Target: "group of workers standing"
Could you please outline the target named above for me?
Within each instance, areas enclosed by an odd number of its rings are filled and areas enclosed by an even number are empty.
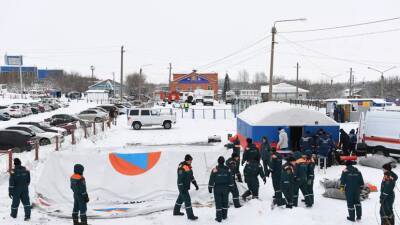
[[[285,159],[278,151],[269,144],[267,136],[263,138],[259,149],[250,138],[246,138],[247,146],[243,153],[242,160],[240,158],[241,146],[238,137],[233,141],[233,153],[227,161],[221,155],[218,159],[218,165],[212,169],[208,185],[209,193],[214,193],[216,213],[215,221],[220,222],[228,218],[229,194],[232,194],[234,208],[240,208],[241,206],[237,182],[243,182],[239,166],[243,166],[244,181],[249,189],[241,195],[243,201],[247,201],[250,195],[252,199],[259,199],[259,176],[266,185],[266,178],[271,177],[274,193],[271,208],[278,206],[284,206],[290,209],[298,206],[300,191],[304,197],[303,201],[306,207],[312,207],[314,203],[314,173],[317,155],[321,154],[318,147],[316,153],[311,142],[300,141],[301,149]],[[340,190],[345,193],[349,215],[347,219],[351,221],[361,220],[362,212],[360,197],[361,190],[364,184],[361,172],[353,166],[353,161],[345,161],[346,167],[343,171],[340,180]],[[184,202],[188,220],[195,220],[199,219],[194,215],[189,192],[191,183],[199,189],[194,177],[191,164],[193,159],[190,155],[186,155],[185,160],[178,165],[178,183],[179,195],[174,208],[173,215],[178,216],[185,215],[180,210]],[[381,185],[380,206],[381,225],[394,225],[395,221],[393,207],[395,195],[394,190],[397,179],[397,175],[393,172],[390,164],[383,165],[384,176]],[[321,130],[319,144],[331,146],[326,140],[331,136]],[[278,148],[285,149],[285,134],[279,128],[279,137],[284,140],[278,143]]]

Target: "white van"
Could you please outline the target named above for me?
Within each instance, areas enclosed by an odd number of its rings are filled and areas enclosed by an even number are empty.
[[[385,155],[391,154],[400,156],[400,109],[386,110],[378,110],[368,111],[360,117],[360,122],[359,126],[358,139],[357,150],[365,151],[371,153],[382,153]]]

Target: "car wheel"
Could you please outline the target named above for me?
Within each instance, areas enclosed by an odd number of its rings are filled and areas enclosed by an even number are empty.
[[[139,122],[135,122],[135,124],[134,122],[132,126],[134,130],[140,130],[141,128],[141,124]]]
[[[166,122],[165,121],[163,125],[164,129],[171,129],[172,125],[171,122],[167,121]]]
[[[102,119],[98,117],[97,116],[94,120],[95,123],[99,123],[102,122]]]
[[[39,145],[42,146],[51,144],[50,140],[45,138],[43,140],[42,138],[39,142]]]

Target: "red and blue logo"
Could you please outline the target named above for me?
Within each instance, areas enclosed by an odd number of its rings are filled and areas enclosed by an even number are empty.
[[[139,175],[144,173],[148,171],[154,167],[158,162],[161,156],[161,152],[151,152],[147,153],[109,153],[109,159],[111,164],[116,171],[124,175],[131,176]]]

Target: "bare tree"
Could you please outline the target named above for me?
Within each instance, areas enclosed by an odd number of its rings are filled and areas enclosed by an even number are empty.
[[[130,94],[133,95],[138,95],[139,93],[139,87],[141,91],[140,92],[141,94],[145,94],[143,91],[144,87],[145,89],[146,79],[146,75],[142,73],[142,75],[136,72],[129,74],[126,78],[126,79],[125,83]]]

